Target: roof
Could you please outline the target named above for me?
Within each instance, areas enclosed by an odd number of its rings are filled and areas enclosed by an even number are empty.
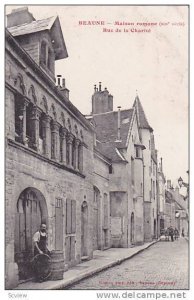
[[[137,117],[138,123],[140,128],[149,129],[150,131],[154,131],[153,130],[149,124],[147,119],[142,105],[138,96],[136,96],[133,106],[135,109],[136,107]]]
[[[60,59],[65,58],[68,56],[67,51],[62,32],[58,16],[53,16],[45,19],[32,21],[31,23],[27,23],[7,28],[10,33],[16,38],[20,36],[34,33],[42,31],[49,30],[50,31],[52,40],[54,40],[53,46],[55,50],[56,50],[60,49],[60,53],[57,51],[56,59]]]
[[[8,28],[9,32],[14,36],[18,36],[28,34],[45,30],[50,30],[56,18],[56,17],[53,16],[46,19],[40,20],[36,20],[30,23],[27,23],[23,24]]]
[[[107,157],[113,161],[126,161],[120,149],[125,148],[126,146],[128,134],[130,127],[131,122],[134,109],[128,109],[126,110],[121,110],[120,113],[121,124],[120,133],[121,141],[117,141],[118,139],[118,111],[114,111],[100,114],[93,115],[92,119],[95,123],[95,127],[97,143],[97,148]]]

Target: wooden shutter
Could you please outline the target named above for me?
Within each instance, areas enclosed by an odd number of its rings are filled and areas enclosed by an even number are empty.
[[[72,200],[68,199],[66,201],[66,233],[69,234],[71,233],[71,217],[72,219],[71,210],[71,201]]]
[[[75,258],[75,236],[71,236],[71,250],[70,254],[71,256],[71,260],[74,260]]]
[[[73,200],[71,202],[71,233],[75,233],[76,231],[76,202],[77,201]]]
[[[56,229],[55,236],[55,249],[58,250],[63,250],[63,209],[62,200],[60,199],[56,199],[55,217],[55,231]]]
[[[69,262],[71,259],[71,237],[69,236],[67,238],[66,236],[66,241],[65,245],[66,243],[65,252],[66,262]]]

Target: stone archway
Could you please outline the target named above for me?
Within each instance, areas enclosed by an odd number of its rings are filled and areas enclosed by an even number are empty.
[[[28,187],[21,193],[18,199],[17,204],[15,218],[15,230],[14,247],[15,261],[18,265],[19,275],[19,279],[27,279],[31,277],[30,265],[30,261],[33,256],[33,243],[32,239],[35,232],[39,229],[41,222],[48,224],[48,213],[47,208],[46,201],[44,197],[40,191],[32,187]]]

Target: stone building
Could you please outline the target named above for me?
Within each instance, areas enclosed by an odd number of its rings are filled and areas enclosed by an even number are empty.
[[[25,9],[14,10],[8,17],[5,48],[6,60],[6,150],[6,200],[5,204],[6,214],[5,232],[6,236],[5,246],[6,260],[6,288],[17,286],[18,279],[28,279],[31,275],[29,271],[29,263],[33,253],[32,236],[39,228],[41,222],[46,223],[48,228],[48,245],[50,249],[63,251],[66,269],[71,266],[81,261],[82,257],[92,258],[93,252],[93,206],[94,190],[93,183],[94,161],[93,147],[94,133],[93,127],[70,101],[68,93],[64,80],[58,80],[58,87],[55,83],[55,60],[63,59],[68,56],[58,17],[36,21],[32,15]]]
[[[133,107],[136,111],[138,125],[140,138],[141,143],[145,146],[145,150],[143,152],[144,176],[144,188],[143,186],[144,192],[144,241],[151,241],[152,239],[157,237],[157,229],[158,226],[157,221],[158,206],[157,179],[157,152],[155,148],[154,136],[152,127],[149,124],[147,119],[142,105],[138,96],[137,96],[134,102]]]
[[[94,93],[92,97],[92,114],[86,118],[94,125],[96,134],[96,149],[106,157],[111,163],[109,166],[109,174],[110,220],[111,226],[110,231],[110,245],[113,247],[128,247],[137,244],[142,244],[144,241],[144,228],[143,219],[144,215],[143,194],[143,151],[145,147],[140,141],[136,111],[135,108],[123,110],[119,107],[118,111],[113,111],[113,97],[106,88],[103,91],[100,82],[98,89],[95,85]],[[95,161],[95,166],[99,162]]]
[[[166,189],[165,185],[166,181],[163,171],[163,164],[162,159],[161,157],[161,161],[158,168],[158,236],[164,231],[165,227],[165,189]]]
[[[180,191],[178,187],[173,188],[175,189],[171,188],[170,192],[174,200],[175,204],[175,226],[178,230],[181,236],[183,230],[185,236],[188,236],[189,223],[188,206],[188,197],[184,197],[184,196],[180,194]]]

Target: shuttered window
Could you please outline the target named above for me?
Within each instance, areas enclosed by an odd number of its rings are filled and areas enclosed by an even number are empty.
[[[75,200],[67,199],[66,204],[66,233],[68,234],[72,234],[76,232],[76,202]]]

